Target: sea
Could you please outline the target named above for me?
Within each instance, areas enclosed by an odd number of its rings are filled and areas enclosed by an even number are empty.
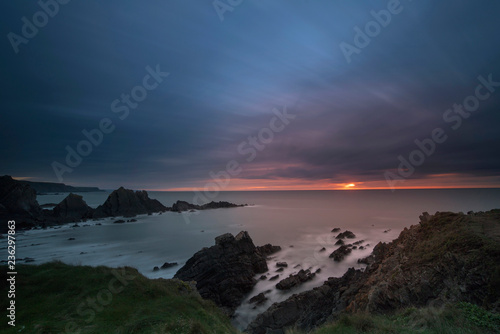
[[[172,278],[176,272],[195,253],[203,248],[213,246],[215,237],[225,233],[235,234],[247,230],[256,246],[269,243],[281,246],[282,250],[268,258],[268,277],[280,275],[277,281],[260,280],[261,273],[256,276],[258,283],[236,312],[233,324],[241,329],[273,303],[281,301],[293,294],[319,286],[330,277],[341,277],[350,267],[363,268],[356,260],[369,255],[377,243],[390,241],[396,238],[403,229],[419,223],[419,217],[423,212],[450,211],[454,212],[485,211],[500,207],[500,189],[435,189],[429,190],[395,190],[295,191],[250,191],[220,192],[213,200],[249,205],[242,207],[179,213],[173,212],[136,216],[136,222],[114,223],[118,218],[104,219],[37,230],[19,231],[17,238],[17,258],[36,264],[57,260],[70,264],[96,266],[103,265],[112,267],[131,266],[149,278]],[[333,227],[351,231],[357,236],[347,242],[363,241],[359,244],[365,249],[356,249],[341,262],[335,262],[328,256],[339,247],[335,245],[337,233],[332,232]],[[280,291],[275,288],[276,282],[302,269],[320,270],[313,279],[289,291]],[[149,196],[158,200],[166,206],[171,206],[177,200],[193,202],[195,194],[191,192],[161,192],[149,191]],[[89,206],[96,207],[105,201],[110,191],[80,193]],[[59,203],[68,194],[47,194],[37,196],[38,204]],[[264,291],[268,300],[260,306],[248,303],[248,299]],[[161,267],[166,262],[178,262],[177,266],[153,272],[155,266]],[[287,262],[288,266],[281,272],[277,272],[276,262]]]

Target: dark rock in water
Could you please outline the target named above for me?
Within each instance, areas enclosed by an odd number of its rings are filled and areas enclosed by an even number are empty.
[[[343,240],[341,239],[340,239],[334,244],[337,245],[344,245],[345,244]]]
[[[467,302],[483,306],[493,311],[500,310],[500,295],[498,287],[500,268],[500,210],[493,210],[482,214],[466,215],[445,212],[437,213],[433,216],[424,216],[420,224],[405,228],[395,240],[389,243],[380,243],[375,246],[371,256],[359,261],[368,264],[364,271],[351,268],[340,278],[330,278],[321,286],[308,291],[293,295],[283,302],[273,304],[269,309],[262,313],[247,327],[246,332],[250,334],[260,334],[284,331],[289,328],[308,332],[347,313],[386,313],[410,307],[438,306],[448,303]],[[428,251],[431,244],[433,251]]]
[[[70,227],[76,228],[81,227],[77,224],[75,224]]]
[[[90,207],[86,203],[81,195],[70,193],[67,197],[53,208],[53,215],[57,217],[68,218],[73,218],[78,220],[92,217],[94,210]]]
[[[195,205],[187,202],[178,200],[177,202],[172,205],[172,211],[178,212],[189,211],[195,211],[195,209],[199,209],[200,207],[199,205]]]
[[[352,249],[348,247],[344,245],[343,245],[333,252],[331,253],[329,257],[332,258],[333,258],[334,261],[338,262],[342,261],[345,257],[346,256],[351,253]]]
[[[283,272],[284,270],[284,268],[282,267],[278,269],[274,272]]]
[[[327,248],[323,247],[319,250],[319,252],[323,252],[327,250],[325,249]]]
[[[272,276],[270,279],[269,277],[269,281],[277,280],[279,277],[279,275],[274,275],[276,276]]]
[[[295,265],[293,268],[295,269],[299,267],[301,267],[301,265],[299,264]]]
[[[281,248],[280,246],[276,246],[269,244],[267,244],[263,246],[258,246],[256,247],[258,252],[263,255],[266,256],[273,254],[281,250]]]
[[[352,249],[357,249],[359,247],[357,246],[353,246]]]
[[[258,252],[252,240],[246,231],[242,231],[236,237],[228,233],[215,238],[215,245],[209,248],[205,248],[198,252],[176,273],[174,277],[186,281],[196,281],[198,291],[202,297],[213,301],[224,310],[227,314],[232,315],[241,302],[245,297],[253,288],[257,281],[254,277],[256,274],[268,271],[266,260],[264,256]]]
[[[386,230],[384,230],[383,233],[387,233],[392,230],[390,229]]]
[[[353,245],[359,245],[363,243],[364,241],[365,240],[360,240],[355,242],[354,241]]]
[[[184,201],[178,201],[172,205],[172,211],[179,212],[188,211],[192,212],[196,210],[203,210],[223,208],[229,208],[242,207],[247,205],[239,205],[224,201],[215,202],[213,201],[209,203],[202,205],[191,204],[191,203]]]
[[[285,262],[277,262],[276,265],[276,267],[288,267],[288,264]]]
[[[341,233],[336,236],[336,239],[342,239],[347,238],[351,239],[356,238],[355,234],[353,232],[349,231],[346,231]]]
[[[127,220],[127,222],[137,222],[137,220],[135,219],[131,219]]]
[[[363,246],[359,246],[360,251],[361,250],[365,249],[365,247]]]
[[[341,229],[337,227],[338,228],[334,228],[330,231],[333,233],[339,232]]]
[[[153,269],[153,271],[159,271],[160,270],[158,266],[155,266]]]
[[[104,203],[95,209],[94,218],[118,216],[131,217],[140,214],[144,214],[154,212],[166,211],[169,209],[155,199],[150,199],[146,191],[135,191],[120,187],[120,188],[112,192]]]
[[[118,220],[117,220],[112,223],[116,224],[121,224],[125,223],[125,220],[120,220],[122,219]]]
[[[265,293],[259,293],[259,294],[249,299],[249,303],[253,304],[260,305],[269,299],[263,294]]]
[[[305,270],[301,269],[298,273],[294,275],[290,275],[290,276],[280,281],[280,282],[276,284],[276,288],[280,290],[288,290],[305,282],[314,278],[315,274],[310,272],[310,270]]]
[[[319,268],[314,272],[317,274],[321,272],[321,268]]]
[[[177,262],[169,263],[170,262],[165,262],[161,267],[161,269],[167,269],[171,267],[177,266],[178,264]]]
[[[67,239],[67,240],[71,241],[76,239],[73,237],[71,237]]]
[[[266,280],[267,278],[267,276],[265,275],[261,275],[260,278],[260,280]]]

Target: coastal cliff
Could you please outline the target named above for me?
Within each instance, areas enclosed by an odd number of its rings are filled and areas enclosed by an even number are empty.
[[[439,306],[451,303],[466,302],[482,306],[498,313],[500,304],[500,209],[487,212],[473,213],[468,214],[444,212],[431,215],[424,213],[420,218],[419,224],[404,229],[397,239],[389,243],[379,243],[369,257],[359,261],[368,264],[364,270],[349,269],[341,278],[330,278],[321,286],[309,291],[294,295],[282,302],[273,304],[268,310],[258,316],[247,328],[247,332],[254,334],[283,333],[286,328],[296,328],[308,331],[339,318],[343,314],[369,313],[374,314],[396,311],[409,307]]]

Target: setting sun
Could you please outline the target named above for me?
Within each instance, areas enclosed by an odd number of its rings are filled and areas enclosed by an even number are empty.
[[[345,184],[345,188],[349,188],[347,189],[355,187],[355,184],[351,183],[346,185]]]

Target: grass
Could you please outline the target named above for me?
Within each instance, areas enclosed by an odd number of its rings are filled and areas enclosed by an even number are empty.
[[[121,268],[115,269],[104,267],[72,266],[57,262],[53,262],[37,266],[25,265],[17,265],[16,288],[16,327],[8,326],[5,315],[0,325],[1,333],[108,333],[148,333],[201,334],[238,333],[231,325],[229,319],[211,302],[202,299],[190,285],[182,281],[160,279],[152,280],[145,277],[132,268]],[[2,270],[0,285],[1,295],[6,297],[8,288],[6,284],[5,266]],[[4,310],[8,307],[7,298],[1,297],[0,307]]]
[[[359,314],[343,315],[338,320],[333,323],[325,325],[312,332],[312,334],[359,334],[363,333],[382,334],[390,333],[397,334],[411,334],[415,333],[424,334],[477,334],[500,333],[500,316],[487,311],[475,305],[467,303],[460,303],[438,308],[410,308],[399,311],[391,315],[381,315]],[[288,330],[286,334],[304,334],[304,332],[297,330]]]

